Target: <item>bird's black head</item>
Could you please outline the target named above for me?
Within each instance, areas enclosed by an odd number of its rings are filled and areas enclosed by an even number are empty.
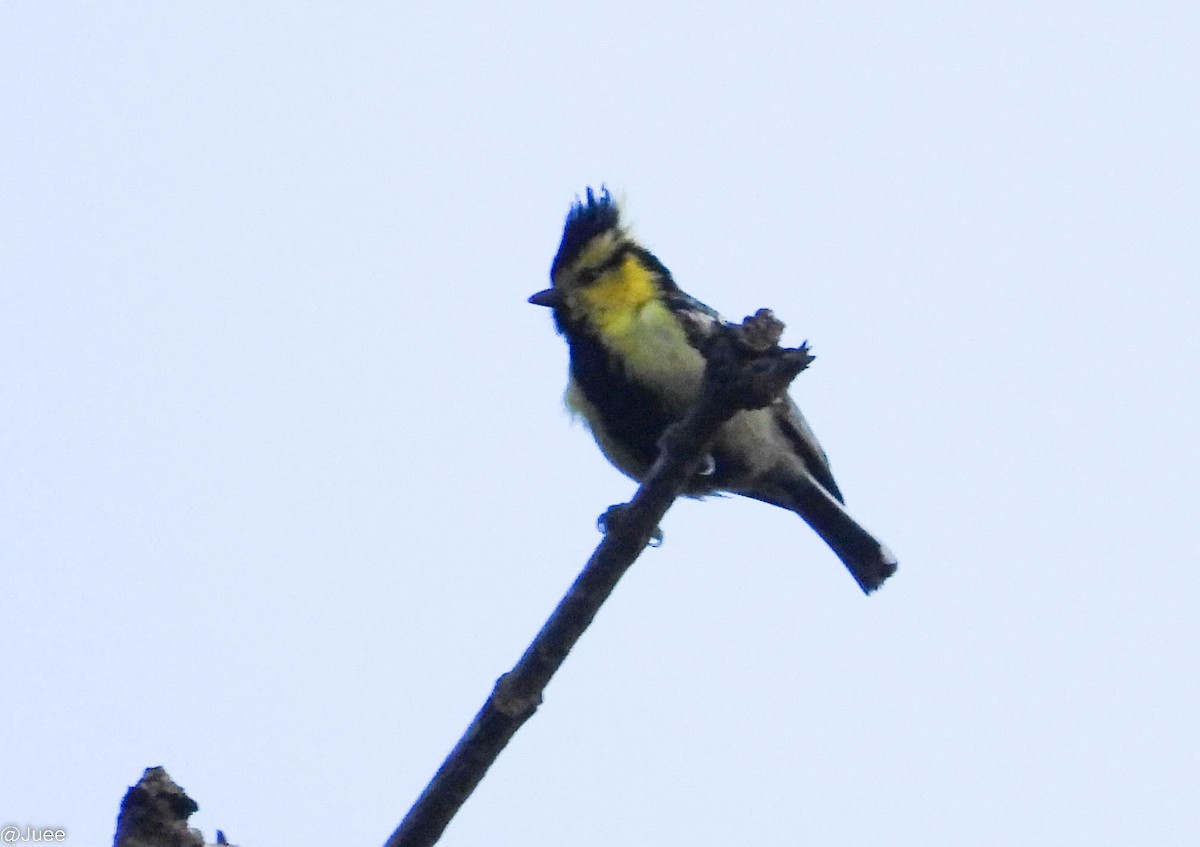
[[[562,239],[551,269],[551,277],[555,278],[560,269],[572,263],[591,240],[604,232],[619,229],[619,208],[607,189],[602,186],[598,196],[590,186],[586,190],[586,201],[577,198],[566,218]]]

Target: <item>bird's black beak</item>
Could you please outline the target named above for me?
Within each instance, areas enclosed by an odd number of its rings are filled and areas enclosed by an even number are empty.
[[[528,302],[535,305],[552,308],[556,308],[562,304],[562,297],[559,291],[554,288],[549,288],[534,294],[528,298]]]

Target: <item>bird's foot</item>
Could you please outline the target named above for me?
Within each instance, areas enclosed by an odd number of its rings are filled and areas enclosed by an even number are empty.
[[[597,529],[603,534],[607,534],[619,524],[629,504],[616,504],[611,506],[601,515],[597,519]],[[659,547],[663,544],[664,534],[660,527],[656,527],[649,541],[649,547]]]

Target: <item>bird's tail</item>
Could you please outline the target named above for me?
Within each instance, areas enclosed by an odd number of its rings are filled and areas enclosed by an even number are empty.
[[[898,563],[891,551],[855,520],[831,494],[807,473],[790,475],[786,488],[789,495],[787,507],[796,512],[822,538],[845,565],[865,593],[871,593],[896,571]]]

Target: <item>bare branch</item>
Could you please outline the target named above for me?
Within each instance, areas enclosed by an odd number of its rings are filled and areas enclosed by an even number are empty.
[[[605,537],[518,663],[499,680],[478,714],[389,840],[385,847],[424,847],[435,844],[450,821],[518,729],[540,706],[543,690],[627,570],[653,538],[667,509],[702,468],[718,428],[741,409],[761,408],[775,401],[812,359],[806,348],[782,349],[777,346],[783,326],[768,310],[762,310],[739,325],[715,324],[694,331],[693,339],[708,361],[701,396],[691,411],[664,434],[658,459],[630,503],[606,515]]]

